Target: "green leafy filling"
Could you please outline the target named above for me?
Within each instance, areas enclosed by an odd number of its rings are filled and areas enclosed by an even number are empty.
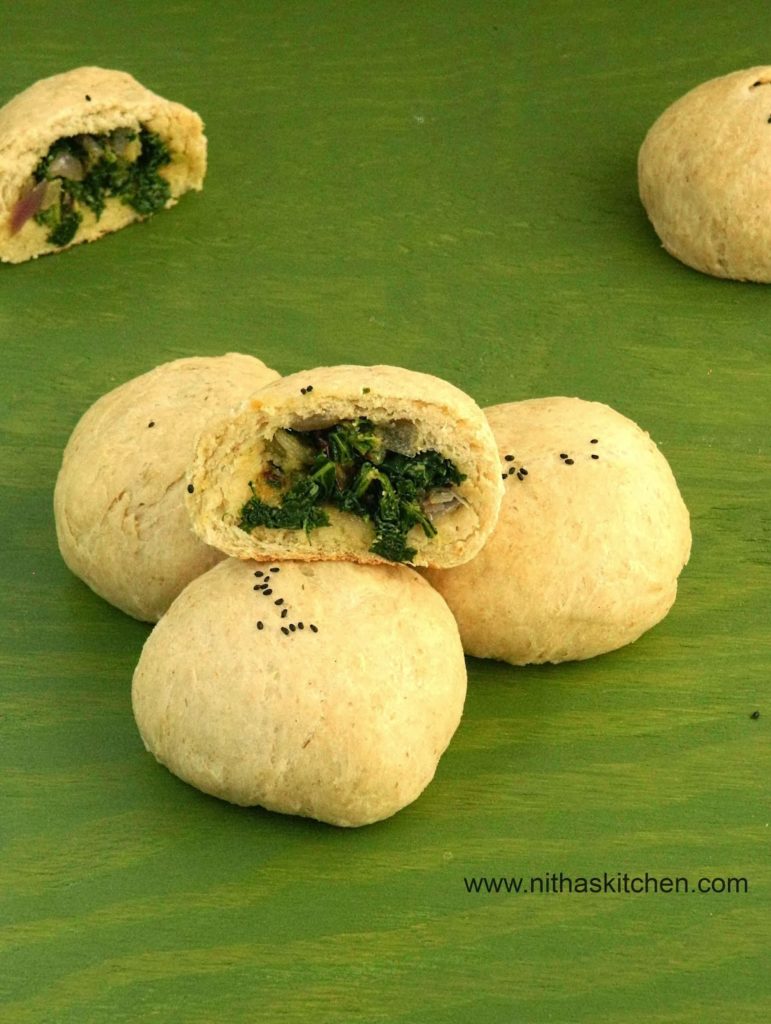
[[[35,215],[34,220],[50,229],[46,240],[53,245],[64,246],[72,240],[82,220],[82,208],[87,207],[99,219],[109,198],[116,198],[146,217],[163,208],[170,197],[170,184],[159,172],[160,168],[170,163],[172,158],[168,148],[158,135],[143,127],[138,132],[121,129],[105,134],[65,137],[56,141],[35,169],[33,176],[36,182],[47,180],[59,183],[60,191],[57,199]],[[67,156],[76,173],[56,173],[57,157]],[[130,146],[137,140],[139,146]]]
[[[280,431],[273,442],[273,457],[268,463],[262,479],[272,487],[282,491],[280,503],[275,506],[262,500],[250,481],[251,496],[242,508],[239,527],[247,532],[257,527],[312,530],[330,523],[324,506],[333,507],[372,522],[375,535],[370,551],[394,562],[411,562],[417,550],[407,545],[407,535],[414,526],[420,526],[427,537],[435,537],[437,530],[424,507],[432,492],[458,485],[466,478],[453,463],[432,449],[408,456],[388,449],[370,421],[360,417],[324,430],[303,432],[290,430]]]

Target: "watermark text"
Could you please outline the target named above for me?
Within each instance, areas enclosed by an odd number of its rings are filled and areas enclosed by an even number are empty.
[[[747,894],[749,890],[748,878],[732,876],[704,876],[692,878],[681,875],[658,875],[649,873],[609,872],[593,875],[570,875],[560,871],[528,876],[494,876],[490,875],[464,876],[463,880],[466,891],[471,894],[512,895],[619,894],[642,895],[663,894]]]

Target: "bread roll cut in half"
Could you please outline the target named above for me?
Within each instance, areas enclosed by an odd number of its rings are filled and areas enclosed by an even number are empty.
[[[771,282],[771,135],[771,67],[761,66],[735,72],[703,83],[677,100],[654,122],[641,147],[638,163],[640,197],[649,217],[666,250],[682,262],[702,272],[724,278]]]
[[[340,826],[361,826],[387,817],[414,801],[433,778],[438,761],[460,722],[466,691],[466,670],[457,626],[444,601],[417,573],[403,566],[361,566],[343,562],[253,562],[228,559],[188,585],[147,639],[133,679],[132,700],[139,731],[148,750],[177,776],[207,793],[244,806],[259,805],[270,810],[309,817]]]
[[[463,567],[425,573],[446,600],[457,618],[465,651],[477,657],[503,659],[516,665],[589,658],[632,642],[665,616],[675,599],[678,575],[689,557],[691,539],[688,514],[668,463],[645,431],[608,406],[575,398],[555,397],[498,405],[486,410],[500,451],[500,474],[505,477],[505,493],[496,529],[479,555]]]
[[[18,263],[80,243],[93,240],[175,204],[184,192],[203,188],[207,148],[201,118],[187,107],[154,94],[125,72],[94,67],[82,67],[38,81],[0,109],[0,261]]]
[[[280,379],[253,396],[236,415],[210,427],[200,438],[189,479],[188,503],[194,527],[204,541],[239,558],[344,559],[366,563],[387,562],[448,566],[469,560],[481,547],[495,522],[502,494],[495,441],[483,413],[469,396],[442,379],[396,367],[347,365],[312,369]]]
[[[187,583],[219,561],[221,553],[203,543],[192,531],[184,501],[185,476],[190,463],[197,434],[212,417],[219,417],[278,374],[257,359],[240,353],[216,357],[191,357],[168,362],[118,387],[96,401],[77,424],[67,444],[54,493],[55,522],[61,554],[69,568],[103,598],[138,619],[156,621]]]

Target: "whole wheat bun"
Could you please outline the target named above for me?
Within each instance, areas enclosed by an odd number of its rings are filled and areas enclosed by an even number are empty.
[[[309,817],[340,826],[360,826],[388,817],[416,799],[432,779],[440,757],[460,722],[466,690],[466,669],[456,624],[444,601],[417,573],[403,566],[361,566],[343,562],[261,563],[228,559],[189,584],[146,640],[133,680],[132,698],[135,717],[146,748],[176,775],[205,792],[237,804]]]
[[[466,652],[477,657],[499,659],[518,665],[589,658],[630,643],[664,617],[675,600],[678,576],[689,557],[691,540],[689,516],[668,463],[645,431],[606,405],[573,398],[555,397],[498,405],[485,410],[500,451],[500,472],[506,476],[505,493],[497,526],[481,553],[466,565],[445,571],[427,570],[425,576],[445,598],[456,617]]]
[[[123,384],[98,399],[79,420],[67,444],[55,487],[54,510],[59,549],[68,567],[102,597],[137,619],[156,621],[188,582],[215,564],[223,555],[201,542],[191,529],[183,498],[185,476],[192,457],[195,437],[211,417],[218,417],[278,375],[252,356],[231,353],[220,357],[193,357],[171,361]]]
[[[99,220],[88,208],[82,208],[83,220],[71,242],[65,246],[56,246],[45,240],[49,229],[30,218],[16,233],[12,233],[11,216],[15,206],[31,183],[33,171],[55,141],[67,136],[107,133],[122,127],[137,130],[143,126],[161,137],[172,153],[172,162],[158,171],[169,182],[171,195],[165,206],[172,207],[182,194],[190,190],[201,190],[206,171],[207,143],[199,115],[181,104],[163,98],[147,89],[126,72],[95,67],[82,67],[38,81],[16,96],[0,109],[0,261],[18,263],[80,243],[93,240],[143,218],[141,214],[115,197],[108,200]]]
[[[373,564],[387,561],[369,550],[375,533],[371,524],[348,513],[329,508],[330,525],[310,531],[258,527],[249,533],[238,526],[242,507],[251,495],[250,482],[258,480],[269,456],[266,445],[279,428],[322,429],[343,420],[366,417],[377,426],[390,425],[390,446],[408,455],[431,449],[452,460],[467,479],[456,488],[460,503],[434,520],[438,535],[429,539],[418,525],[409,532],[408,543],[418,551],[411,564],[448,566],[467,561],[479,550],[495,524],[502,494],[494,437],[481,410],[471,398],[450,383],[432,376],[396,367],[344,365],[307,370],[275,381],[246,403],[238,414],[208,428],[200,437],[190,475],[187,501],[194,529],[204,541],[238,558],[320,560],[344,559]]]
[[[643,205],[666,251],[689,266],[717,277],[764,282],[771,281],[771,132],[771,67],[761,65],[704,82],[673,103],[652,126],[640,149],[638,163],[639,190]]]

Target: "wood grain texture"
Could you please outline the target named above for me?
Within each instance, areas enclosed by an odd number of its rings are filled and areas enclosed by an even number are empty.
[[[129,69],[144,85],[201,111],[210,137],[210,171],[204,192],[151,221],[87,247],[0,272],[2,530],[4,535],[0,709],[0,1020],[9,1024],[280,1022],[399,1024],[590,1022],[594,1024],[750,1024],[768,1019],[768,944],[769,411],[768,288],[713,280],[679,265],[659,247],[636,197],[635,154],[648,127],[669,102],[703,79],[770,59],[758,43],[765,14],[747,0],[656,5],[561,0],[430,4],[310,2],[92,6],[78,1],[7,5],[2,16],[2,98],[46,75],[89,62]],[[284,373],[320,363],[386,361],[445,376],[485,404],[560,393],[607,402],[652,432],[672,466],[692,515],[694,550],[667,620],[628,648],[585,663],[526,669],[472,660],[465,718],[428,791],[388,822],[353,832],[224,805],[166,774],[143,750],[130,714],[130,676],[149,629],[104,604],[66,571],[55,547],[50,497],[62,450],[79,415],[107,389],[169,358],[250,351]],[[747,877],[747,894],[553,895],[468,894],[463,876],[604,873]]]

